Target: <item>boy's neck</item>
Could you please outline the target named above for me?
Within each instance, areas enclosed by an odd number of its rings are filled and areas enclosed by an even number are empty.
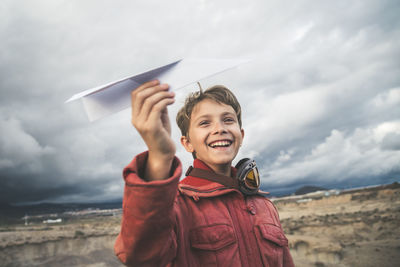
[[[222,165],[210,166],[209,166],[215,173],[226,176],[231,177],[231,165],[225,164]]]
[[[204,165],[208,167],[212,171],[218,174],[230,177],[233,177],[231,176],[236,174],[234,172],[232,175],[232,165],[231,167],[232,162],[230,162],[223,164],[210,164],[205,161],[204,161],[201,159],[197,158],[193,161],[198,161],[202,163],[202,165]],[[195,168],[196,167],[196,163],[194,163]]]

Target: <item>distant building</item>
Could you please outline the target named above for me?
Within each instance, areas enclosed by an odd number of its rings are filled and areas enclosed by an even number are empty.
[[[43,221],[44,224],[47,224],[60,223],[62,222],[62,219],[60,218],[56,219],[52,220],[54,219],[48,219]]]

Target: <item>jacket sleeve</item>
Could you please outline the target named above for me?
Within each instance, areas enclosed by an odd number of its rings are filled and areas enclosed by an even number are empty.
[[[175,216],[173,211],[173,207],[177,192],[177,187],[182,170],[181,164],[178,158],[174,158],[169,178],[161,181],[144,181],[141,177],[146,165],[148,152],[145,152],[135,157],[131,163],[124,169],[123,174],[125,182],[123,201],[123,212],[122,217],[121,230],[116,240],[114,248],[115,253],[120,260],[125,264],[129,266],[164,266],[175,257],[177,248],[175,228]]]

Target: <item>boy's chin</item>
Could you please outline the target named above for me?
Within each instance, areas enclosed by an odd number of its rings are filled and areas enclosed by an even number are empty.
[[[219,165],[224,165],[229,164],[230,166],[235,157],[233,156],[227,156],[225,157],[220,157],[217,159],[215,159],[213,163]]]

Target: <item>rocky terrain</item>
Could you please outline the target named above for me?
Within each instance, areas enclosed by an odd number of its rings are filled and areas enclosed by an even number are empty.
[[[297,266],[381,266],[400,266],[400,188],[398,184],[346,191],[321,191],[299,196],[295,196],[273,199],[280,213],[281,221],[290,243],[291,252]],[[0,229],[0,265],[9,267],[14,266],[122,266],[113,253],[113,245],[120,228],[120,213],[112,212],[110,216],[105,216],[100,213],[82,213],[67,220],[58,221],[54,219],[50,220],[35,220],[25,225],[23,220],[17,224],[1,224]]]
[[[86,218],[66,223],[40,224],[1,227],[0,232],[0,266],[8,267],[15,266],[46,266],[50,267],[73,266],[90,266],[94,267],[117,266],[123,266],[114,255],[113,250],[113,246],[116,236],[120,229],[120,216],[110,217],[99,217],[93,218]]]
[[[276,199],[274,201],[280,213],[281,222],[290,243],[291,252],[297,266],[378,266],[383,267],[400,266],[400,188],[398,184],[386,185],[388,186],[373,187],[360,190],[315,192],[306,195]]]

